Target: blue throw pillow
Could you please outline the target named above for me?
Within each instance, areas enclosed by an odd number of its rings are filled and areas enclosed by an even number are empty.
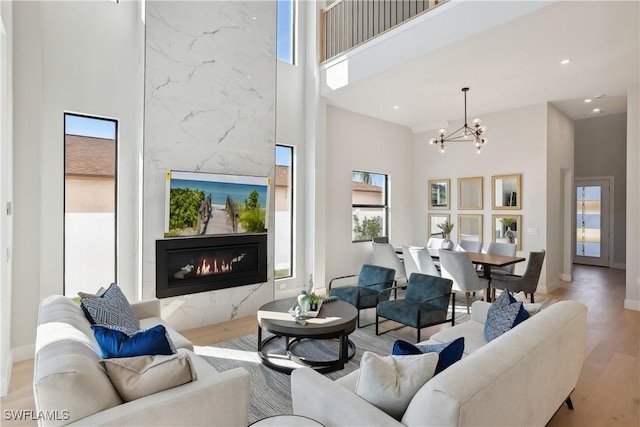
[[[393,347],[392,354],[395,355],[411,355],[434,352],[439,354],[439,358],[434,375],[436,375],[456,362],[461,359],[464,351],[464,337],[460,337],[449,342],[441,344],[423,344],[414,345],[402,340],[396,340]]]
[[[523,306],[523,303],[518,301],[513,297],[508,289],[505,289],[496,299],[489,309],[487,315],[484,331],[487,341],[491,341],[517,325],[528,318],[529,314]]]
[[[158,325],[152,328],[138,332],[130,336],[123,332],[103,326],[97,325],[90,326],[94,331],[94,335],[100,347],[103,359],[119,357],[131,357],[145,355],[170,355],[175,353],[175,349],[164,326]]]

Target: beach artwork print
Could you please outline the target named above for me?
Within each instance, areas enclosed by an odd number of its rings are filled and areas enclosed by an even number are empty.
[[[242,233],[258,233],[266,231],[268,190],[269,178],[265,177],[176,171],[167,171],[167,204],[165,218],[165,237]]]

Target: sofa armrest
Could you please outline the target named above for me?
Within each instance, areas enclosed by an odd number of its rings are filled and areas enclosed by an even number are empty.
[[[476,301],[472,303],[471,310],[471,315],[470,319],[480,323],[485,324],[488,310],[491,305],[491,303],[483,301]]]
[[[328,427],[333,426],[403,426],[398,421],[339,384],[309,368],[300,368],[293,371],[291,375],[291,391],[294,414],[309,417]]]
[[[159,299],[155,298],[143,300],[131,303],[131,306],[135,314],[138,319],[143,319],[151,317],[157,317],[161,318],[161,305]]]
[[[153,425],[176,426],[196,425],[207,426],[244,426],[248,425],[249,401],[249,374],[244,368],[235,368],[202,378],[195,381],[119,405],[81,419],[69,425],[74,426],[100,426],[104,425],[115,426],[132,426]]]

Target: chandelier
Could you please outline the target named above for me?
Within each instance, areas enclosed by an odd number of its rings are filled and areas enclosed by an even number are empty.
[[[481,136],[486,132],[486,127],[480,125],[481,121],[478,119],[474,119],[473,123],[473,127],[469,127],[467,123],[467,106],[466,95],[470,88],[466,87],[461,89],[464,93],[464,103],[465,107],[464,118],[464,125],[450,135],[445,137],[445,129],[440,129],[438,138],[430,138],[430,144],[436,146],[440,145],[440,152],[444,154],[445,148],[445,142],[474,142],[477,153],[480,154],[481,148],[488,141]]]

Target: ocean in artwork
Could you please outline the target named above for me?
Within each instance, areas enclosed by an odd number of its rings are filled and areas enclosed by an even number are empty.
[[[225,205],[228,194],[235,202],[243,203],[248,197],[250,193],[254,190],[258,192],[260,205],[265,209],[267,202],[267,185],[252,184],[248,184],[232,182],[208,181],[181,179],[171,179],[171,189],[181,188],[195,190],[199,190],[205,192],[205,197],[211,194],[213,205]]]

